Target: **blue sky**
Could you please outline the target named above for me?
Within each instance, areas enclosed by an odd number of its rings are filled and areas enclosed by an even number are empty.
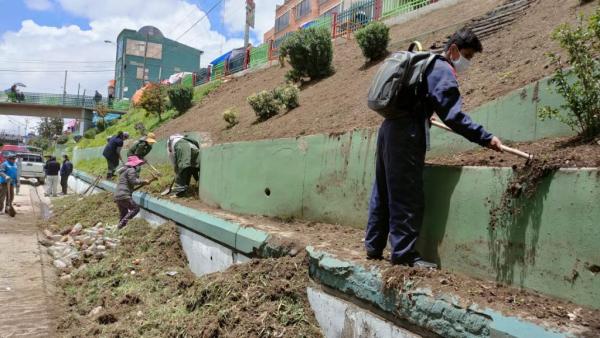
[[[115,44],[104,44],[104,40],[115,41],[117,35],[123,28],[138,29],[145,25],[157,26],[169,38],[175,39],[206,13],[214,4],[220,3],[209,15],[182,37],[179,41],[204,51],[203,60],[204,65],[222,53],[243,45],[243,27],[245,15],[245,0],[8,0],[0,0],[0,90],[7,89],[13,82],[24,82],[27,86],[26,91],[54,93],[63,93],[64,69],[69,71],[66,92],[76,94],[78,87],[87,92],[98,90],[105,95],[108,81],[114,77]],[[273,26],[275,6],[284,0],[256,0],[256,26],[251,32],[251,41],[254,45],[261,43],[263,34]],[[0,117],[0,130],[11,126],[6,125]]]

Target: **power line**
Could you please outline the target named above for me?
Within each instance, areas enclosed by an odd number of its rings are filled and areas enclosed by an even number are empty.
[[[25,73],[63,73],[66,71],[64,70],[25,70],[5,69],[0,69],[0,72],[4,72]],[[114,72],[114,69],[110,69],[88,70],[69,70],[67,69],[68,72],[77,73],[85,73],[106,72]]]
[[[58,63],[63,64],[74,63],[83,64],[104,63],[114,63],[114,60],[106,60],[90,61],[92,60],[86,61],[74,61],[46,60],[16,60],[4,59],[0,59],[0,62],[19,63]]]
[[[207,17],[209,13],[213,11],[223,0],[219,0],[206,12],[205,12],[204,16],[203,16],[195,22],[185,31],[176,38],[175,41],[177,41],[186,34],[194,27],[205,18]]]

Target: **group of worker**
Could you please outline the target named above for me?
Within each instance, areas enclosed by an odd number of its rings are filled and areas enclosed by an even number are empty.
[[[435,58],[431,66],[424,74],[424,89],[415,94],[414,102],[402,102],[403,107],[398,107],[401,117],[385,119],[379,129],[377,142],[375,179],[369,204],[369,211],[364,244],[368,259],[382,259],[385,246],[389,242],[391,246],[391,263],[426,268],[437,268],[436,264],[426,261],[415,248],[424,215],[423,173],[425,154],[429,147],[429,128],[434,112],[450,128],[470,141],[497,151],[502,151],[502,142],[473,121],[463,111],[457,76],[468,68],[475,54],[482,52],[482,45],[475,33],[468,29],[461,29],[453,34],[447,42],[443,54]],[[121,213],[119,227],[123,227],[139,210],[131,198],[134,187],[148,182],[139,179],[139,168],[144,162],[144,156],[151,150],[155,135],[149,134],[134,144],[129,151],[125,170],[121,172],[115,197]],[[198,181],[199,165],[199,143],[188,136],[176,134],[168,138],[167,150],[176,174],[173,193],[180,196],[186,192],[192,176]],[[108,178],[112,177],[120,158],[119,152],[128,134],[121,133],[111,138],[104,152],[108,165]]]
[[[141,180],[140,175],[142,165],[147,163],[145,158],[151,151],[156,141],[154,133],[149,133],[136,141],[128,149],[126,162],[121,157],[121,150],[129,135],[125,132],[119,132],[116,136],[110,137],[103,151],[103,155],[107,162],[107,179],[111,179],[118,173],[118,179],[114,199],[120,214],[120,219],[117,227],[122,228],[140,211],[139,206],[133,201],[132,194],[140,186],[149,184],[151,180]],[[175,175],[170,191],[173,196],[181,197],[187,194],[192,177],[198,182],[199,178],[200,158],[200,143],[190,135],[175,134],[169,137],[167,144],[167,152],[173,166]],[[151,167],[153,175],[160,174],[155,172],[155,168]],[[117,170],[120,162],[123,166]]]
[[[68,179],[73,171],[73,165],[69,159],[68,155],[64,154],[62,165],[58,162],[55,156],[48,156],[48,160],[46,161],[44,166],[45,180],[46,185],[45,190],[45,196],[58,197],[58,185],[60,182],[61,189],[61,193],[66,196],[68,192]]]

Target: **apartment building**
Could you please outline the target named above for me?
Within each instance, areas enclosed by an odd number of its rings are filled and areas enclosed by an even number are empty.
[[[342,0],[286,0],[283,4],[276,7],[275,20],[274,27],[264,34],[264,43],[272,40],[276,40],[291,32],[295,31],[314,20],[322,16],[330,15],[341,10]]]

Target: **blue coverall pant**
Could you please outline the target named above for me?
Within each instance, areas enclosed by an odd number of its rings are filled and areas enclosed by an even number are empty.
[[[423,118],[417,118],[416,114],[406,118],[398,119],[386,119],[379,129],[377,141],[376,168],[375,179],[370,200],[368,221],[365,240],[366,251],[369,256],[381,256],[389,236],[391,247],[391,259],[393,263],[411,263],[419,257],[414,248],[423,219],[424,206],[423,175],[425,152],[425,124]]]

